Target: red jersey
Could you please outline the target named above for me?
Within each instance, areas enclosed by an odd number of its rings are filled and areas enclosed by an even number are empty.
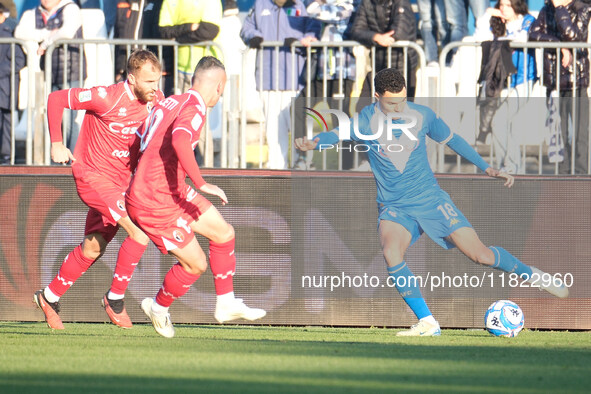
[[[207,107],[199,93],[191,89],[186,94],[171,96],[157,104],[138,133],[141,137],[140,148],[141,155],[137,168],[126,195],[126,203],[139,209],[151,211],[173,209],[177,207],[180,201],[194,197],[190,191],[185,181],[187,174],[198,189],[206,183],[201,176],[193,152],[199,140],[200,133],[205,121]]]
[[[67,107],[74,110],[87,110],[84,118],[74,152],[77,165],[81,164],[111,180],[116,184],[126,187],[129,183],[130,171],[130,156],[129,147],[135,132],[148,115],[154,103],[165,97],[159,90],[153,103],[143,103],[136,98],[126,81],[106,87],[101,86],[88,89],[74,88],[67,90]],[[49,114],[51,142],[61,141],[61,130],[52,127],[51,112]],[[58,120],[61,124],[61,113]]]

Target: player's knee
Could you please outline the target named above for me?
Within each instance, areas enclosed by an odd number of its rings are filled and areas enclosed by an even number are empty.
[[[101,243],[85,240],[82,246],[82,254],[87,258],[94,260],[98,259],[104,252],[105,247],[103,247]]]
[[[205,254],[201,251],[201,253],[197,256],[196,257],[187,268],[188,268],[188,272],[193,275],[200,275],[204,273],[206,271],[207,267],[207,262]]]
[[[133,240],[142,245],[147,245],[149,242],[149,238],[143,231],[139,230],[136,232],[131,236],[130,236]]]
[[[221,225],[219,230],[216,234],[215,239],[211,240],[217,243],[223,243],[228,242],[235,238],[235,231],[233,226],[226,222],[225,221],[222,227]]]
[[[385,258],[388,265],[391,266],[398,264],[402,261],[403,261],[403,256],[402,249],[396,245],[388,245],[383,248],[383,253]]]

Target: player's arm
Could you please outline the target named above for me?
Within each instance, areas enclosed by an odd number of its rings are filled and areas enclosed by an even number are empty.
[[[193,182],[196,188],[203,192],[217,196],[222,200],[222,204],[225,205],[228,201],[226,196],[223,190],[215,185],[207,183],[202,177],[191,146],[191,134],[186,128],[177,128],[173,130],[172,139],[172,146],[176,153],[182,167]]]
[[[54,162],[59,163],[66,163],[71,160],[76,161],[71,151],[63,144],[63,140],[61,126],[63,112],[65,108],[69,108],[68,103],[68,90],[60,90],[50,93],[48,99],[47,112],[49,129],[51,144],[51,157]]]
[[[456,153],[468,161],[475,165],[489,176],[506,180],[504,185],[508,187],[512,186],[514,182],[514,178],[510,175],[493,168],[487,163],[465,139],[451,131],[445,122],[438,117],[432,111],[426,114],[429,116],[429,137],[442,144],[445,144]]]
[[[467,141],[460,136],[452,133],[452,134],[446,144],[455,152],[479,168],[489,176],[505,180],[504,186],[510,187],[514,184],[514,179],[511,175],[493,168],[485,161]]]

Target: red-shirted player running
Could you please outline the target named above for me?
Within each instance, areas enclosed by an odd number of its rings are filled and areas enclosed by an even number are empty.
[[[188,175],[198,190],[220,197],[222,204],[227,203],[226,194],[218,187],[208,183],[202,178],[193,152],[199,140],[200,132],[205,121],[207,107],[213,107],[218,101],[224,89],[227,78],[223,64],[214,57],[203,57],[195,68],[192,87],[186,94],[171,96],[156,106],[138,133],[142,138],[136,140],[142,153],[134,176],[126,195],[126,203],[130,217],[137,223],[164,254],[171,253],[180,261],[169,270],[155,299],[147,298],[142,301],[141,307],[151,320],[156,331],[164,337],[174,337],[174,331],[168,310],[173,301],[186,293],[191,286],[207,268],[206,256],[195,238],[194,233],[198,233],[209,239],[209,257],[217,294],[215,317],[220,323],[240,318],[254,320],[265,316],[265,310],[247,307],[242,300],[234,297],[233,284],[236,262],[234,251],[234,230],[211,203],[186,183],[184,178]]]
[[[146,118],[153,106],[164,97],[158,86],[161,75],[161,66],[155,55],[148,50],[138,50],[131,54],[127,65],[128,77],[127,81],[106,87],[95,87],[90,89],[74,88],[50,93],[48,100],[48,120],[51,139],[51,156],[54,162],[66,163],[70,160],[78,194],[89,207],[85,228],[85,237],[82,243],[66,256],[56,276],[48,286],[34,294],[34,300],[44,313],[49,327],[55,329],[65,329],[59,316],[59,299],[72,285],[104,252],[108,244],[121,226],[129,235],[121,245],[110,290],[103,296],[102,303],[111,321],[122,328],[130,328],[132,325],[123,303],[125,292],[134,270],[147,246],[149,239],[129,218],[126,211],[124,195],[130,180],[130,146],[137,129]],[[62,143],[61,122],[64,108],[87,110],[73,155]]]

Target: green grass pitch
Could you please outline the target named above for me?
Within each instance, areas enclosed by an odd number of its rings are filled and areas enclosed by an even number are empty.
[[[442,337],[420,338],[399,338],[394,335],[396,330],[375,328],[351,328],[176,325],[176,338],[168,339],[158,336],[150,325],[136,324],[132,330],[122,330],[110,324],[67,324],[64,332],[53,332],[43,323],[2,322],[0,326],[0,393],[60,393],[123,392],[127,393],[174,392],[272,393],[417,392],[481,392],[488,393],[511,392],[533,393],[542,392],[589,392],[591,385],[591,335],[587,332],[547,332],[525,331],[515,338],[495,338],[483,331],[443,330]]]

